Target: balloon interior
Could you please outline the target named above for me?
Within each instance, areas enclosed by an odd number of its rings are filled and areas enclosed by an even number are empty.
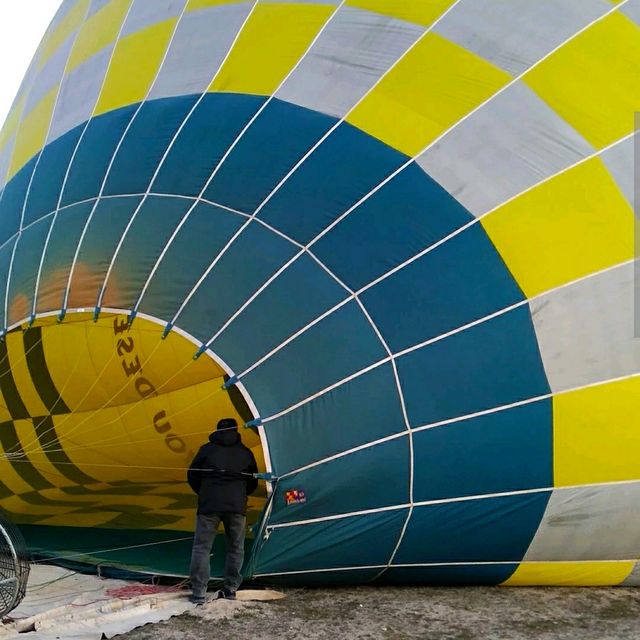
[[[68,564],[117,571],[184,575],[188,564],[196,501],[185,482],[186,467],[219,418],[234,416],[268,480],[248,502],[247,576],[291,583],[363,583],[615,585],[637,583],[640,548],[639,342],[633,336],[633,113],[640,108],[640,2],[593,0],[352,0],[247,1],[220,0],[65,0],[43,38],[0,136],[0,509],[22,528],[31,551]],[[219,574],[222,546],[212,560]]]

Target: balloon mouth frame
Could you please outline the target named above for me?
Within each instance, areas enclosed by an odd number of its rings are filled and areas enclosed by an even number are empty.
[[[238,412],[238,429],[244,440],[245,436],[257,443],[265,466],[259,462],[262,479],[267,480],[265,503],[272,492],[271,481],[273,477],[265,433],[257,409],[246,388],[226,363],[209,348],[202,349],[202,343],[178,326],[171,326],[169,332],[166,321],[144,314],[136,314],[136,323],[132,323],[130,309],[102,308],[98,323],[94,320],[93,309],[84,307],[47,312],[26,317],[0,333],[0,339],[11,340],[10,333],[20,330],[24,333],[41,328],[43,333],[50,327],[52,331],[63,331],[62,326],[81,322],[85,323],[87,335],[92,331],[104,331],[107,321],[114,331],[110,338],[116,350],[116,369],[120,374],[130,372],[134,374],[129,379],[138,393],[137,403],[156,396],[160,387],[151,376],[153,369],[144,370],[144,358],[117,358],[118,355],[136,355],[126,353],[131,344],[122,344],[121,354],[117,353],[118,340],[147,330],[147,341],[156,345],[159,354],[180,344],[185,367],[190,366],[206,370],[209,365],[204,362],[196,365],[193,353],[197,350],[207,355],[224,377],[216,387],[219,397],[226,396],[233,405],[238,398],[244,402],[244,413]],[[188,467],[190,461],[186,460],[194,448],[205,442],[210,431],[212,416],[208,415],[208,422],[197,428],[190,428],[186,431],[201,433],[199,445],[193,442],[194,434],[188,439],[180,436],[188,435],[175,428],[164,416],[154,421],[145,438],[162,438],[167,448],[162,455],[168,460],[173,455],[174,475],[182,474],[175,469]],[[153,330],[157,337],[156,343],[149,334],[147,322],[153,325]],[[264,517],[265,504],[259,507],[259,521]],[[73,368],[73,354],[68,360],[69,368]],[[129,478],[129,467],[121,472]],[[80,345],[77,358],[83,357]],[[90,464],[84,467],[91,476]],[[64,398],[64,391],[60,391],[60,398]],[[98,458],[94,462],[105,462]],[[158,472],[159,479],[163,472]],[[65,437],[61,430],[60,436]]]

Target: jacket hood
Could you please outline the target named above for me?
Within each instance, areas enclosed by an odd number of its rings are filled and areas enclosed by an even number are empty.
[[[215,444],[223,446],[232,446],[238,444],[241,440],[239,433],[236,429],[229,429],[222,431],[216,431],[210,434],[209,441]]]

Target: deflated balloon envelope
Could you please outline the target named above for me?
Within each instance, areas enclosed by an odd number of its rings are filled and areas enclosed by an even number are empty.
[[[185,469],[220,417],[235,416],[263,471],[278,477],[249,500],[246,575],[303,584],[381,581],[447,584],[634,584],[640,551],[637,396],[640,355],[634,336],[632,115],[640,103],[640,1],[568,0],[307,1],[155,0],[65,0],[39,47],[0,136],[0,311],[5,336],[0,346],[0,508],[21,526],[32,549],[64,561],[134,571],[184,574],[186,570],[196,500],[185,484]],[[214,571],[221,572],[223,536],[214,550]]]

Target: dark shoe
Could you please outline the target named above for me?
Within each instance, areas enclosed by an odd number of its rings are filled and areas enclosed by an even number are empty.
[[[200,596],[201,595],[192,594],[189,599],[193,603],[197,605],[204,605],[206,601],[206,599],[204,595]]]
[[[236,599],[236,595],[235,591],[233,591],[225,587],[225,588],[217,591],[214,595],[214,599],[223,599],[234,600]]]

